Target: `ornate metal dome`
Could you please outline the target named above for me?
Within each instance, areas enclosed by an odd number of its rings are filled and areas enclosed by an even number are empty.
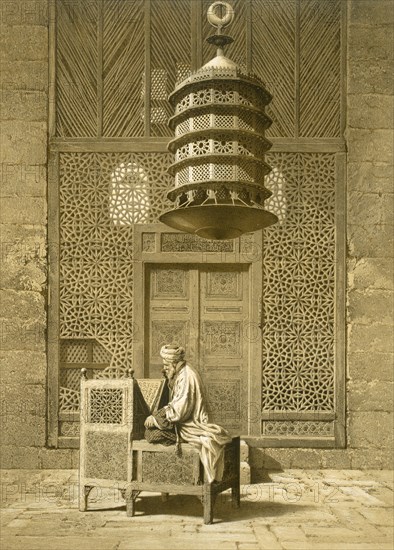
[[[174,202],[174,209],[164,213],[160,218],[163,223],[178,230],[196,234],[201,237],[218,240],[235,238],[244,233],[261,229],[276,222],[278,217],[264,209],[264,202],[271,194],[264,186],[264,177],[272,168],[266,164],[264,158],[265,153],[272,145],[265,137],[265,131],[273,121],[265,114],[265,106],[273,99],[257,77],[246,74],[231,60],[224,55],[223,47],[233,41],[231,37],[221,34],[221,29],[233,20],[234,13],[231,6],[224,2],[214,2],[208,10],[208,21],[218,28],[217,33],[206,40],[217,47],[217,55],[197,71],[177,85],[169,99],[175,111],[168,124],[175,132],[175,138],[169,144],[169,150],[175,154],[175,161],[169,170],[175,179],[175,187],[169,191],[168,198]],[[224,16],[216,13],[224,8]]]

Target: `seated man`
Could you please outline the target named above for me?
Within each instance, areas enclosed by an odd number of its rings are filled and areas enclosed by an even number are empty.
[[[170,402],[156,413],[148,417],[145,422],[146,431],[145,438],[152,443],[172,444],[181,440],[193,445],[199,450],[200,458],[205,470],[208,481],[218,481],[222,479],[224,464],[224,445],[231,441],[231,436],[220,426],[208,423],[208,416],[206,410],[205,401],[202,390],[202,384],[198,374],[184,360],[185,350],[175,345],[166,345],[161,348],[160,354],[163,359],[163,369],[168,380],[171,393]]]

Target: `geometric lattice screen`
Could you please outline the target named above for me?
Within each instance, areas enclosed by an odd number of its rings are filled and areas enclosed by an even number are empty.
[[[333,410],[333,351],[335,240],[335,154],[303,154],[291,155],[291,166],[288,154],[276,155],[275,162],[285,181],[286,215],[283,224],[277,224],[264,233],[263,265],[264,281],[264,318],[263,341],[264,352],[263,385],[263,408],[267,410],[277,409],[294,410]]]
[[[62,153],[60,159],[60,339],[95,339],[110,356],[109,366],[98,374],[102,376],[123,374],[131,366],[132,344],[135,328],[132,321],[133,275],[132,223],[157,221],[160,214],[168,206],[166,192],[171,182],[166,170],[172,159],[171,154],[135,153]],[[69,411],[71,402],[77,411],[79,390],[61,387],[61,402]]]
[[[333,357],[334,349],[335,184],[335,154],[271,153],[268,160],[274,169],[265,183],[274,193],[267,205],[278,215],[280,222],[265,232],[263,265],[264,273],[263,378],[262,410],[311,411],[333,411],[334,371]],[[154,223],[167,205],[165,193],[171,181],[165,170],[172,159],[170,154],[136,153],[62,153],[60,157],[60,234],[61,238],[60,317],[60,339],[94,339],[108,355],[108,367],[95,373],[99,376],[122,374],[130,366],[134,326],[132,320],[133,274],[132,219]],[[142,193],[144,201],[135,201],[135,193]],[[60,390],[69,397],[72,387]]]
[[[262,412],[277,411],[313,412],[334,411],[334,321],[335,299],[335,205],[336,167],[334,154],[270,154],[270,161],[276,168],[282,179],[285,214],[283,221],[264,231],[263,268],[263,329],[262,333],[263,351]],[[332,435],[332,424],[322,422],[272,421],[263,423],[263,434],[309,434]]]

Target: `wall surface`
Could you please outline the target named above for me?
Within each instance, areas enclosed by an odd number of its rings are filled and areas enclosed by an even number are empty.
[[[346,136],[348,147],[347,242],[348,246],[347,379],[347,448],[332,450],[306,449],[250,449],[249,457],[256,480],[262,476],[264,468],[392,468],[393,428],[393,199],[392,174],[393,149],[392,90],[392,34],[393,12],[391,0],[351,0],[348,4],[348,124]],[[42,0],[15,0],[2,4],[1,95],[2,134],[1,153],[1,340],[2,466],[6,468],[68,468],[77,466],[77,451],[46,449],[46,394],[47,365],[46,354],[47,244],[47,166],[48,42],[47,2]]]
[[[46,390],[47,369],[46,346],[47,254],[47,168],[48,56],[48,8],[46,0],[14,0],[2,2],[1,7],[1,199],[1,303],[0,307],[1,347],[0,357],[1,395],[1,423],[2,467],[28,468],[72,467],[72,451],[55,451],[46,449]]]
[[[347,132],[348,150],[348,409],[348,443],[353,452],[352,466],[358,468],[390,467],[390,450],[393,444],[393,229],[393,112],[392,95],[393,85],[393,5],[387,1],[353,0],[351,4],[348,34],[348,128]]]

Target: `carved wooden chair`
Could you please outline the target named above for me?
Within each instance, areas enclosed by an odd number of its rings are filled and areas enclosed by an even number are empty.
[[[81,386],[80,441],[79,496],[79,509],[84,512],[87,508],[89,494],[94,487],[117,489],[125,496],[125,491],[132,478],[131,446],[133,439],[142,439],[144,435],[144,422],[147,416],[160,404],[160,400],[166,398],[166,383],[164,379],[154,379],[135,381],[130,370],[126,379],[86,379],[86,370],[82,368]]]
[[[196,495],[202,500],[204,511],[204,524],[212,523],[214,505],[217,495],[223,491],[231,488],[233,505],[240,506],[240,442],[239,437],[234,438],[225,448],[225,464],[222,482],[207,483],[204,471],[197,449],[188,444],[181,444],[179,457],[175,452],[175,447],[148,443],[144,438],[144,421],[149,414],[163,405],[168,398],[166,380],[143,379],[138,381],[133,378],[131,371],[128,379],[87,380],[83,375],[81,381],[81,409],[79,495],[79,510],[87,511],[89,493],[95,487],[117,488],[126,500],[126,507],[128,516],[134,516],[136,499],[142,491],[153,492],[161,492],[165,500],[170,493],[177,494]]]
[[[132,446],[132,480],[126,491],[126,497],[127,515],[133,516],[135,511],[135,501],[141,491],[154,492],[161,492],[165,499],[170,493],[192,495],[199,497],[203,505],[204,515],[204,524],[211,524],[213,520],[213,514],[215,501],[218,494],[231,488],[233,505],[239,507],[240,503],[240,437],[235,437],[225,448],[225,462],[223,478],[221,482],[210,483],[206,480],[203,466],[200,460],[199,453],[194,447],[183,442],[180,447],[181,455],[177,456],[174,447],[148,443],[146,440],[134,440]]]

